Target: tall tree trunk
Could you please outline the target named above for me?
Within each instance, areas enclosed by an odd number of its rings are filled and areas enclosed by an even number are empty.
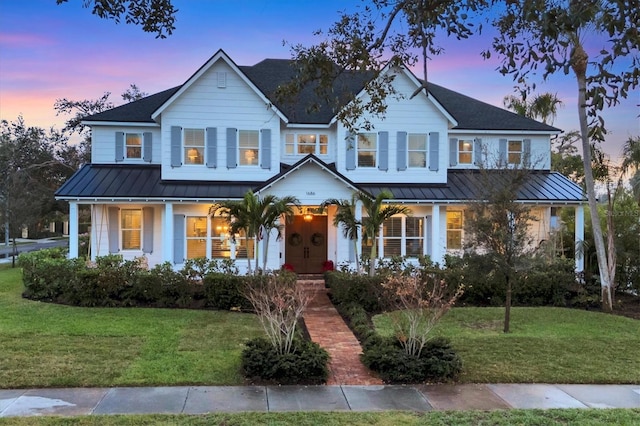
[[[372,238],[372,243],[373,241],[370,258],[369,272],[369,276],[373,277],[375,274],[375,266],[377,257],[377,253],[378,235],[374,235]]]
[[[574,41],[574,48],[571,57],[571,65],[577,79],[578,87],[578,111],[582,145],[583,151],[583,159],[585,183],[590,213],[599,271],[601,286],[602,309],[608,312],[612,310],[612,304],[608,262],[601,225],[599,219],[592,166],[591,146],[589,140],[589,133],[586,109],[586,71],[588,56],[584,50],[581,43],[577,38]]]
[[[509,273],[505,274],[506,284],[505,310],[504,323],[504,330],[503,328],[504,333],[510,333],[510,314],[512,295],[512,287]]]
[[[359,256],[358,251],[358,240],[357,238],[353,240],[354,250],[354,254],[356,267],[356,271],[359,276],[362,272],[361,269]]]

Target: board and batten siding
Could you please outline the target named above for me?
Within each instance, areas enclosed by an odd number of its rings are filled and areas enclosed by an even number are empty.
[[[147,126],[111,126],[98,125],[92,126],[91,135],[92,133],[91,160],[92,164],[160,164],[161,160],[161,133],[160,126],[153,125]],[[145,133],[151,133],[151,161],[147,162],[143,158],[139,159],[132,159],[116,160],[116,135],[118,132],[127,133],[138,133],[143,134],[143,140]],[[144,155],[144,149],[147,149],[146,144],[146,139],[143,143],[143,157]]]
[[[276,113],[222,60],[213,65],[162,113],[162,179],[195,180],[235,180],[242,181],[265,180],[279,172],[280,142],[280,120]],[[216,167],[207,167],[207,164],[199,165],[183,165],[175,168],[171,164],[171,139],[172,127],[195,128],[201,129],[215,128],[217,133]],[[239,166],[235,168],[227,168],[227,128],[243,130],[270,130],[271,143],[270,156],[270,169],[259,166]],[[218,87],[218,73],[226,73],[226,87]]]
[[[431,101],[422,95],[411,97],[416,88],[412,81],[404,74],[400,74],[394,81],[394,85],[399,93],[405,96],[401,99],[389,99],[386,113],[384,119],[375,118],[371,120],[374,128],[370,131],[363,131],[363,133],[373,133],[386,132],[388,152],[385,171],[378,167],[347,170],[347,132],[343,125],[339,125],[337,131],[337,146],[336,151],[338,171],[355,182],[422,183],[441,183],[446,182],[446,173],[448,165],[448,120],[434,105]],[[427,134],[427,168],[413,168],[407,167],[403,170],[398,170],[398,132]],[[430,143],[436,132],[438,137],[438,163],[430,167]],[[355,148],[356,139],[353,143]]]

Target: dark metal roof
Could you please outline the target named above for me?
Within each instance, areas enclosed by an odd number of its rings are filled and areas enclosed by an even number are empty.
[[[339,109],[363,89],[367,80],[373,74],[366,72],[345,72],[334,82],[333,91],[337,96],[334,106],[318,99],[313,86],[304,87],[296,98],[286,103],[280,102],[275,96],[276,87],[291,81],[296,75],[295,62],[287,59],[266,59],[254,65],[238,67],[245,75],[292,123],[309,124],[328,124]],[[433,83],[428,83],[429,93],[459,122],[455,129],[474,130],[500,130],[557,132],[559,129],[466,96]],[[86,117],[84,121],[130,122],[153,123],[152,114],[182,87],[179,86],[103,112]],[[320,108],[311,110],[310,106],[317,103]]]
[[[485,171],[482,177],[479,170],[449,170],[447,174],[447,184],[397,184],[379,183],[373,184],[365,183],[358,185],[374,196],[386,189],[392,192],[394,199],[409,201],[437,201],[460,202],[475,200],[481,198],[486,191],[486,187],[500,187],[505,175],[500,171]],[[544,171],[532,171],[518,194],[518,200],[535,203],[581,203],[586,201],[582,188],[558,172]]]
[[[161,179],[161,169],[159,165],[103,165],[89,164],[84,166],[60,187],[55,193],[56,197],[64,199],[126,198],[137,199],[186,199],[190,200],[199,199],[213,200],[242,198],[247,191],[258,186],[262,182],[210,181],[174,181]]]
[[[91,165],[84,166],[69,179],[56,193],[56,197],[63,199],[99,199],[112,198],[116,199],[203,200],[240,199],[249,190],[256,192],[281,176],[288,174],[295,167],[283,166],[279,175],[265,182],[205,181],[178,181],[162,180],[160,165]],[[488,172],[489,183],[474,170],[449,170],[446,184],[418,184],[354,183],[336,172],[333,168],[315,157],[306,157],[299,165],[311,159],[329,168],[332,173],[357,188],[374,196],[386,189],[392,192],[396,200],[422,202],[461,202],[477,199],[483,193],[482,189],[487,185],[499,185],[502,178],[499,172]],[[535,171],[520,191],[519,200],[524,201],[542,203],[580,203],[585,200],[582,189],[558,172]]]

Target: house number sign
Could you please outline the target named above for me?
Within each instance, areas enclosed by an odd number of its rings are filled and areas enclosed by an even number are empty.
[[[308,191],[307,190],[306,195],[310,196],[315,195],[315,192],[313,191]]]

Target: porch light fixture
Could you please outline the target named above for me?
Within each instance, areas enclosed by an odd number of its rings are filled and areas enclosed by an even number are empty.
[[[307,212],[308,213],[304,214],[303,219],[305,222],[311,222],[313,219],[313,215],[311,213]]]

